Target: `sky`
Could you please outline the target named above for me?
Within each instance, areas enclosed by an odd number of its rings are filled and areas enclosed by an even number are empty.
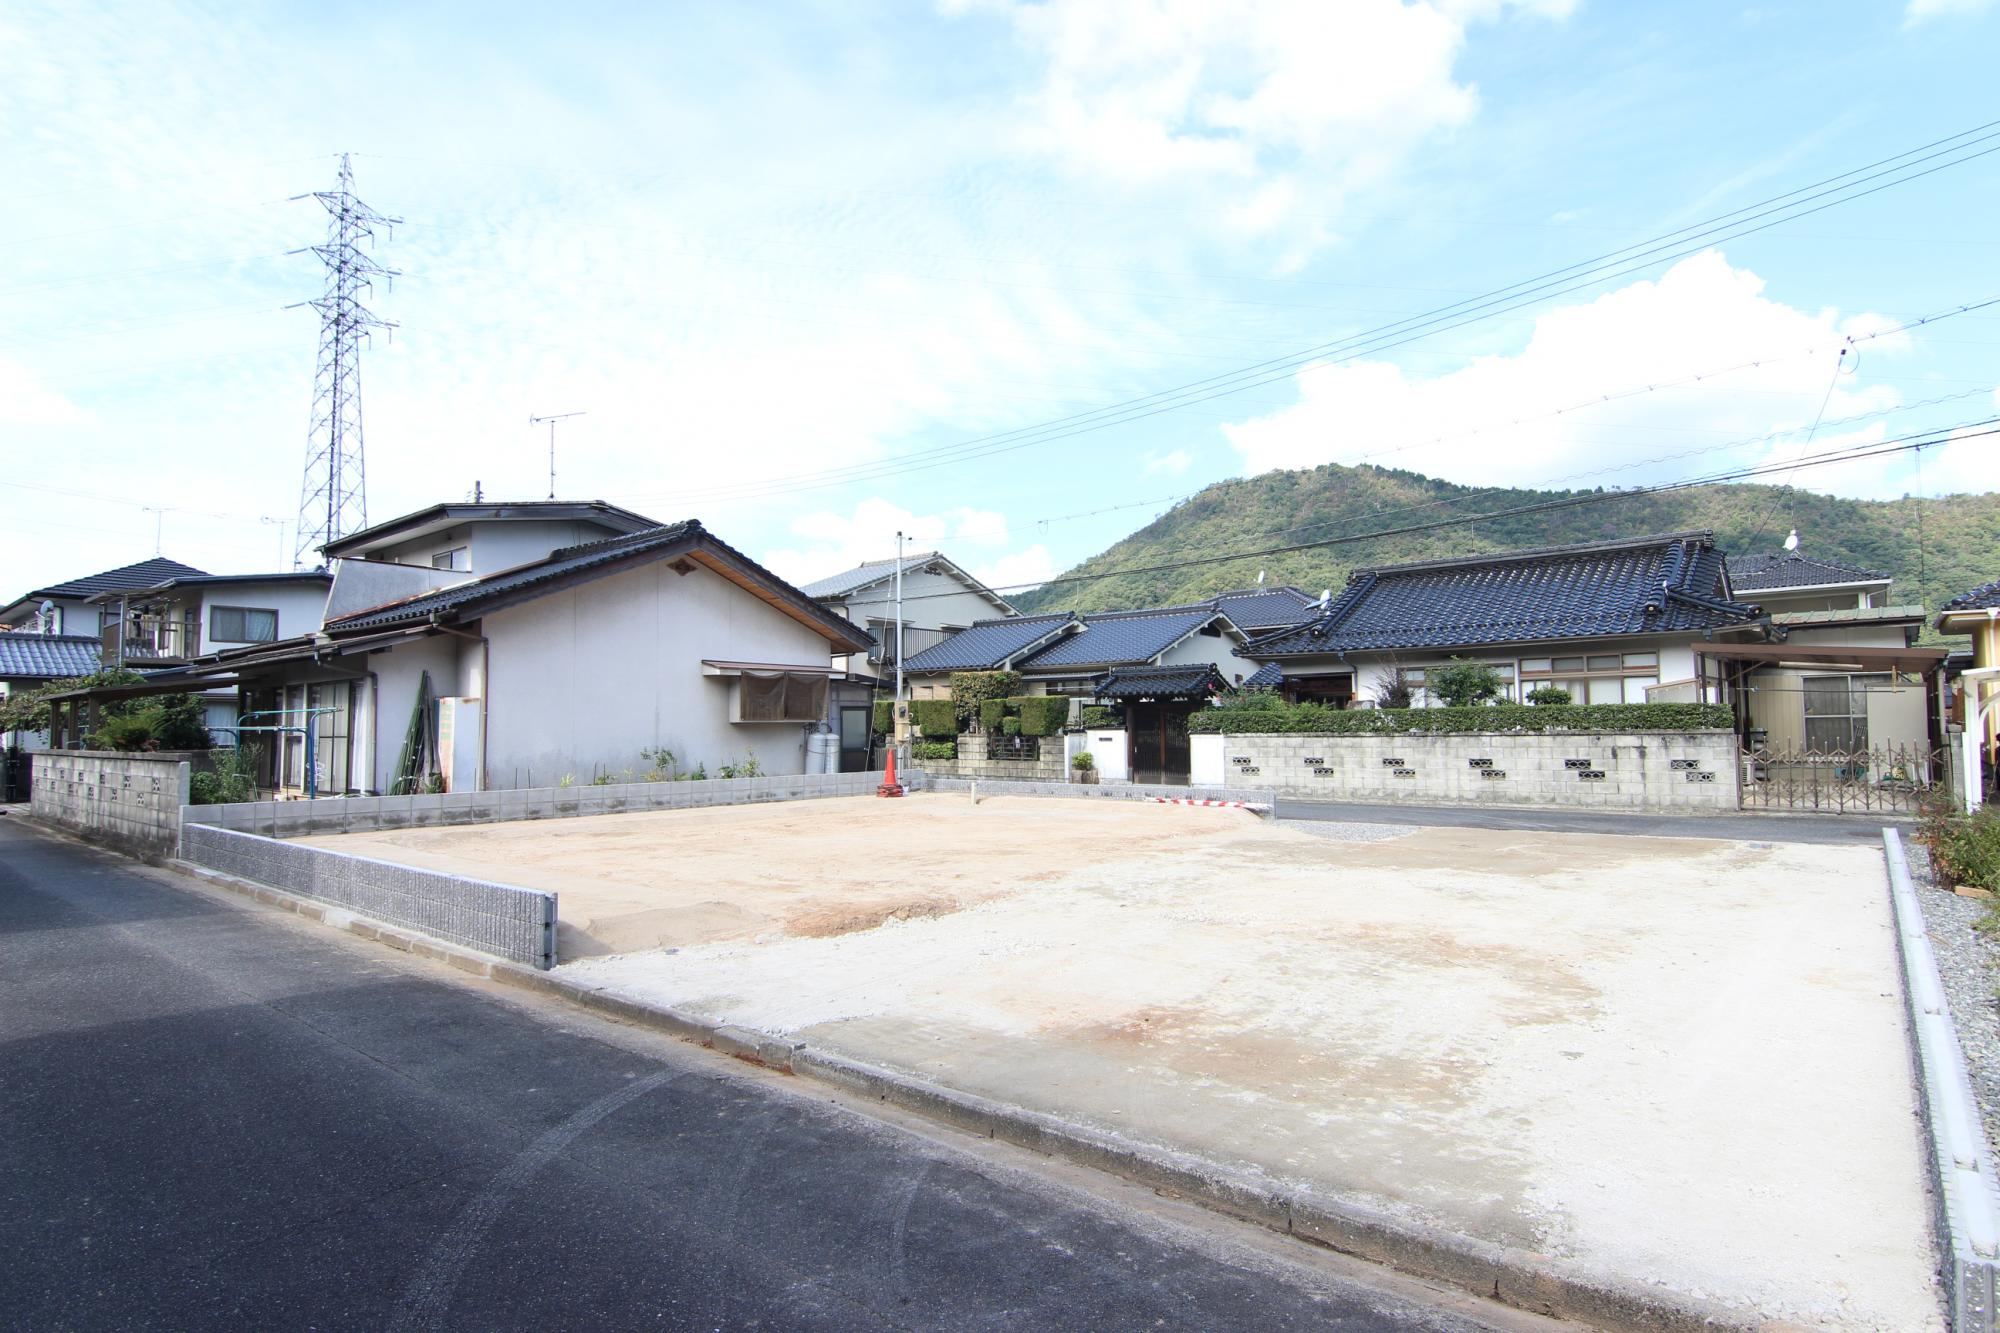
[[[893,552],[898,529],[1004,588],[1030,584],[1096,552],[1210,482],[1277,469],[1369,462],[1477,485],[1643,485],[1952,427],[2000,414],[2000,304],[1952,313],[2000,297],[2000,152],[1748,235],[1641,256],[1622,271],[1371,343],[1357,335],[1524,282],[2000,119],[1989,81],[2000,8],[1980,0],[1647,6],[1593,0],[969,0],[726,5],[0,4],[0,254],[0,597],[161,553],[219,574],[292,566],[318,336],[320,209],[348,152],[359,197],[402,223],[378,237],[372,257],[401,275],[371,295],[385,321],[361,357],[370,520],[453,499],[540,499],[549,492],[546,414],[583,412],[557,429],[556,493],[689,518],[800,582]],[[1775,474],[1790,483],[1865,498],[1994,488],[1994,441],[1967,437],[1909,454]]]

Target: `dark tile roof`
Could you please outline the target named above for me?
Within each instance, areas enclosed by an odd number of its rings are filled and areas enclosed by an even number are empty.
[[[1258,659],[1413,649],[1448,649],[1493,644],[1700,631],[1750,623],[1760,615],[1757,607],[1723,598],[1723,556],[1705,531],[1356,570],[1326,613],[1307,624],[1254,640],[1241,654]]]
[[[1288,585],[1273,589],[1254,589],[1218,594],[1209,602],[1230,617],[1233,624],[1245,631],[1289,627],[1306,619],[1316,600],[1297,588]]]
[[[170,579],[205,576],[203,571],[170,559],[156,557],[152,559],[32,591],[20,600],[51,598],[83,599],[104,592],[149,588]]]
[[[1242,688],[1255,690],[1275,689],[1282,685],[1284,677],[1280,664],[1272,662],[1261,666],[1242,682]]]
[[[1727,564],[1730,587],[1737,592],[1765,591],[1770,589],[1844,584],[1887,580],[1888,574],[1834,561],[1800,555],[1795,551],[1773,554],[1753,554],[1728,557]]]
[[[91,674],[99,668],[101,642],[95,637],[68,635],[45,635],[22,632],[0,632],[0,678],[29,679],[63,679]]]
[[[489,576],[328,621],[322,631],[331,636],[420,624],[436,616],[448,621],[469,618],[593,576],[595,572],[642,555],[662,559],[678,550],[706,549],[718,553],[753,581],[794,607],[800,616],[826,628],[830,641],[851,643],[858,651],[873,642],[865,631],[841,619],[791,585],[703,529],[697,520],[688,521],[559,549],[542,560]]]
[[[920,653],[912,655],[905,663],[905,671],[920,672],[994,669],[1047,641],[1078,621],[1074,613],[1066,612],[1037,616],[1013,617],[980,621]]]
[[[1095,691],[1096,697],[1105,699],[1170,698],[1206,697],[1230,688],[1228,682],[1211,663],[1189,665],[1134,667],[1120,667],[1108,672]]]
[[[1021,664],[1023,672],[1037,673],[1144,664],[1221,614],[1213,606],[1205,605],[1122,612],[1088,614],[1082,617],[1083,629],[1055,642]]]
[[[179,588],[229,587],[233,586],[280,583],[316,583],[330,586],[333,576],[323,569],[305,571],[290,571],[260,574],[176,576],[155,584],[133,589],[118,589],[111,593],[98,594],[94,600],[108,600],[114,597],[133,593],[160,594]]]
[[[1979,610],[2000,607],[2000,580],[1995,580],[1955,597],[1943,604],[1940,612]]]
[[[812,597],[838,597],[859,588],[870,585],[894,574],[897,562],[894,558],[867,562],[848,570],[800,586],[801,590]],[[902,562],[903,570],[906,574],[939,557],[939,552],[926,552],[905,556]]]

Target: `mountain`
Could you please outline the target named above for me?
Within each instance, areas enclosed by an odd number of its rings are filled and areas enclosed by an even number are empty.
[[[2000,493],[1876,501],[1849,500],[1782,486],[1730,482],[1670,492],[1491,489],[1461,486],[1408,471],[1334,464],[1215,483],[1062,577],[1105,575],[1078,582],[1056,581],[1010,599],[1023,611],[1117,609],[1181,603],[1253,584],[1260,569],[1271,585],[1291,583],[1311,594],[1341,587],[1352,568],[1692,529],[1712,529],[1725,552],[1778,551],[1791,528],[1799,530],[1802,552],[1892,573],[1892,601],[1934,607],[1953,595],[2000,576]],[[1372,534],[1565,500],[1581,501],[1564,507],[1395,535]],[[1329,539],[1359,538],[1321,547],[1178,567],[1193,559]]]

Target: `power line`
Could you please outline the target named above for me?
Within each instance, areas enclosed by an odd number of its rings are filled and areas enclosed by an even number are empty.
[[[1085,412],[878,461],[684,495],[683,499],[751,498],[784,490],[809,490],[957,463],[1123,424],[1270,384],[1312,364],[1330,365],[1382,352],[1680,258],[1724,241],[1759,232],[2000,151],[2000,121],[1993,121],[1653,238],[1447,305],[1290,354]]]

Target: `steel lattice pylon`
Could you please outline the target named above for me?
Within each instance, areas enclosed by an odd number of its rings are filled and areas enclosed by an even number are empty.
[[[383,267],[361,249],[362,242],[373,242],[378,225],[386,230],[402,220],[379,214],[354,195],[350,156],[342,154],[338,188],[305,196],[318,200],[330,214],[326,242],[309,248],[326,267],[326,287],[322,298],[305,303],[320,312],[321,324],[311,421],[299,509],[294,568],[317,564],[317,548],[367,525],[359,350],[374,329],[394,329],[396,323],[376,317],[362,302],[377,277],[392,280],[399,271]]]

